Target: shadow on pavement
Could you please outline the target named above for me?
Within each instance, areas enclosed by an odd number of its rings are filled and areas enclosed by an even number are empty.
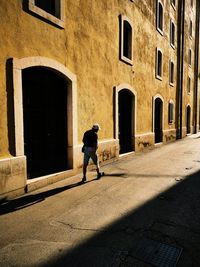
[[[0,204],[0,215],[15,211],[28,207],[37,203],[43,201],[48,197],[52,196],[59,193],[73,188],[79,186],[98,180],[99,179],[95,178],[91,180],[87,180],[87,181],[83,183],[82,181],[69,185],[68,185],[61,187],[54,188],[50,190],[46,191],[36,194],[26,195],[22,197],[17,198],[12,200],[6,201],[6,199],[2,199],[1,203]],[[105,175],[108,176],[118,176],[120,177],[125,175],[123,174],[117,173],[109,174],[109,173]]]
[[[64,187],[59,187],[43,192],[36,194],[26,195],[22,197],[5,202],[1,203],[0,206],[0,215],[16,211],[20,209],[28,207],[44,200],[48,197],[52,196],[66,190],[72,189],[72,188],[83,185],[85,183],[82,183],[81,181],[70,185],[62,186]],[[94,181],[92,179],[91,181],[84,182],[86,183]]]
[[[197,172],[177,182],[177,184],[133,211],[122,217],[107,227],[94,234],[91,238],[87,240],[78,246],[71,249],[71,251],[64,250],[60,251],[54,256],[48,258],[45,263],[38,265],[43,267],[64,266],[85,266],[89,267],[106,266],[120,267],[131,266],[152,266],[150,262],[141,257],[137,258],[136,253],[138,244],[145,240],[150,240],[153,242],[159,242],[167,245],[172,248],[181,248],[183,251],[177,265],[162,264],[152,265],[157,267],[164,266],[193,267],[200,267],[200,172]],[[143,250],[145,251],[145,241]],[[159,254],[158,249],[155,253]]]

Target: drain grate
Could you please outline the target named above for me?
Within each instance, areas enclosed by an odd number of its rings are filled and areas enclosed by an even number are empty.
[[[139,241],[135,250],[133,254],[134,257],[147,263],[149,263],[157,267],[175,267],[179,259],[182,252],[182,248],[177,247],[162,243],[152,240],[148,239],[144,239],[140,241]]]

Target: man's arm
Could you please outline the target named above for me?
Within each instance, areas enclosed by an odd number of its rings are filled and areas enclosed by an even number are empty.
[[[84,133],[82,141],[85,146],[86,138],[86,133]]]

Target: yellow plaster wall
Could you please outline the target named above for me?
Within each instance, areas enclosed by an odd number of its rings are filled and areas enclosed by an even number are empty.
[[[8,128],[8,121],[7,114],[8,110],[7,106],[7,96],[6,75],[6,68],[7,60],[14,57],[20,58],[32,56],[44,56],[52,58],[64,64],[65,60],[64,56],[66,52],[65,43],[63,42],[64,36],[64,32],[56,27],[42,21],[34,16],[27,13],[23,9],[22,1],[9,0],[11,1],[2,0],[0,6],[0,36],[1,34],[0,43],[1,50],[0,53],[0,157],[8,155],[9,151]],[[11,72],[7,78],[7,82],[12,80],[12,74]]]
[[[174,59],[175,69],[176,71],[176,51],[169,46],[169,27],[170,15],[176,21],[177,17],[176,12],[167,1],[165,1],[164,36],[160,35],[156,30],[155,18],[156,2],[151,0],[143,1],[117,0],[85,1],[65,1],[65,28],[61,29],[26,11],[23,7],[23,0],[1,0],[0,9],[0,35],[4,37],[0,39],[0,124],[0,157],[9,153],[7,110],[6,75],[6,63],[9,58],[19,58],[35,56],[44,56],[56,60],[64,65],[72,72],[77,75],[78,135],[78,142],[81,143],[83,132],[89,128],[95,122],[99,122],[102,126],[102,130],[99,134],[99,139],[106,139],[113,138],[114,126],[113,93],[114,86],[125,83],[131,85],[137,93],[137,116],[136,135],[152,131],[152,97],[159,93],[164,98],[164,129],[173,129],[175,125],[168,125],[168,102],[171,98],[175,102],[176,82],[173,88],[169,84],[169,59]],[[126,15],[133,23],[133,67],[119,60],[119,15]],[[155,59],[156,47],[161,48],[163,53],[163,81],[155,79]],[[186,80],[183,85],[186,86]]]

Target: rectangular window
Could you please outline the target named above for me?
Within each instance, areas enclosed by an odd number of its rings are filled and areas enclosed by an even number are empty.
[[[28,6],[30,11],[38,15],[48,21],[59,26],[59,27],[64,28],[64,6],[65,0],[41,0],[28,0]]]

